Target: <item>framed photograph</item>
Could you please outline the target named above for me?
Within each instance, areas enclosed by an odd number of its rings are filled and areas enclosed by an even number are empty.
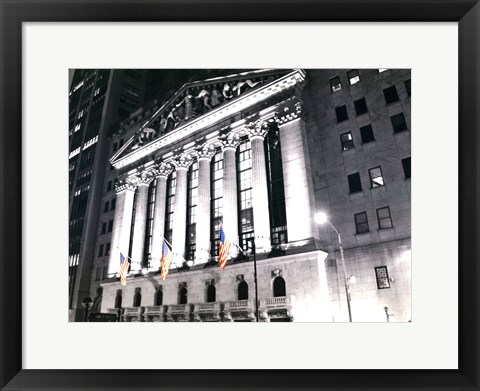
[[[285,389],[423,389],[478,389],[478,260],[479,40],[480,6],[477,1],[402,2],[388,1],[330,3],[322,1],[286,3],[208,2],[15,2],[1,1],[2,22],[1,61],[1,284],[1,389]]]

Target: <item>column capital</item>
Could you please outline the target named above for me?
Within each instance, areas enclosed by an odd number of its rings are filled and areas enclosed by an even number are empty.
[[[202,159],[206,159],[210,160],[215,154],[215,147],[211,144],[205,144],[196,148],[196,153],[199,160]]]
[[[266,121],[262,120],[258,120],[254,122],[250,122],[246,127],[247,132],[249,139],[256,138],[256,137],[264,139],[268,132],[268,125]]]
[[[171,162],[174,167],[177,171],[181,169],[188,170],[188,169],[193,162],[193,157],[190,155],[181,155],[177,157]]]
[[[120,179],[119,179],[118,183],[115,186],[115,190],[117,194],[123,191],[135,191],[137,187],[138,183],[137,177],[135,176],[130,176],[132,177],[128,177]]]
[[[219,137],[219,140],[222,146],[222,150],[228,149],[230,148],[234,150],[236,150],[236,149],[240,143],[240,139],[238,135],[236,134],[226,134]]]
[[[157,164],[154,169],[154,173],[155,177],[163,177],[168,178],[169,175],[173,172],[174,168],[171,164],[163,162]]]
[[[151,169],[142,171],[142,172],[138,174],[137,179],[137,185],[139,186],[143,185],[147,186],[156,178],[155,171],[153,168]]]
[[[275,113],[275,120],[278,125],[283,125],[297,119],[301,117],[302,111],[302,102],[299,101],[298,98],[291,98],[283,103]]]

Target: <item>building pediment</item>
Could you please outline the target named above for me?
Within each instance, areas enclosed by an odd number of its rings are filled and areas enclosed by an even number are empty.
[[[193,133],[222,121],[231,116],[281,92],[304,80],[306,74],[301,70],[258,70],[238,74],[205,80],[185,84],[143,124],[119,151],[109,161],[118,169],[131,164],[149,155],[164,146],[178,141]]]

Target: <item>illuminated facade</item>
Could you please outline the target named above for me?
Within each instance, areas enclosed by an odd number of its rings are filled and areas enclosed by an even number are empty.
[[[121,313],[123,321],[254,321],[256,317],[255,292],[257,287],[259,321],[348,321],[347,303],[337,238],[332,228],[315,224],[315,213],[323,210],[341,234],[349,283],[353,321],[387,321],[407,321],[411,320],[410,197],[410,70],[258,70],[217,77],[185,84],[165,102],[138,110],[120,124],[112,136],[97,233],[96,254],[91,274],[91,296],[97,296],[95,311]],[[175,258],[167,279],[162,281],[159,274],[164,240],[171,246]],[[218,246],[221,225],[231,245],[227,267],[222,271],[218,265]],[[122,287],[119,280],[120,252],[131,261],[127,285]],[[257,283],[255,287],[253,251],[256,259]]]

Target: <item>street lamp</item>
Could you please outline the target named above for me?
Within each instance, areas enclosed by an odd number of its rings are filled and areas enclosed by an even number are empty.
[[[341,239],[341,236],[338,230],[334,226],[328,219],[326,214],[323,212],[318,212],[315,216],[315,221],[320,224],[328,223],[331,227],[336,233],[338,238],[339,246],[340,253],[343,271],[344,277],[345,289],[347,301],[348,313],[349,317],[349,321],[352,322],[352,318],[350,301],[349,278],[347,276],[345,264],[344,255]]]
[[[91,297],[87,297],[82,301],[82,305],[84,308],[84,321],[87,322],[88,320],[88,314],[89,310],[93,305],[93,300]]]

